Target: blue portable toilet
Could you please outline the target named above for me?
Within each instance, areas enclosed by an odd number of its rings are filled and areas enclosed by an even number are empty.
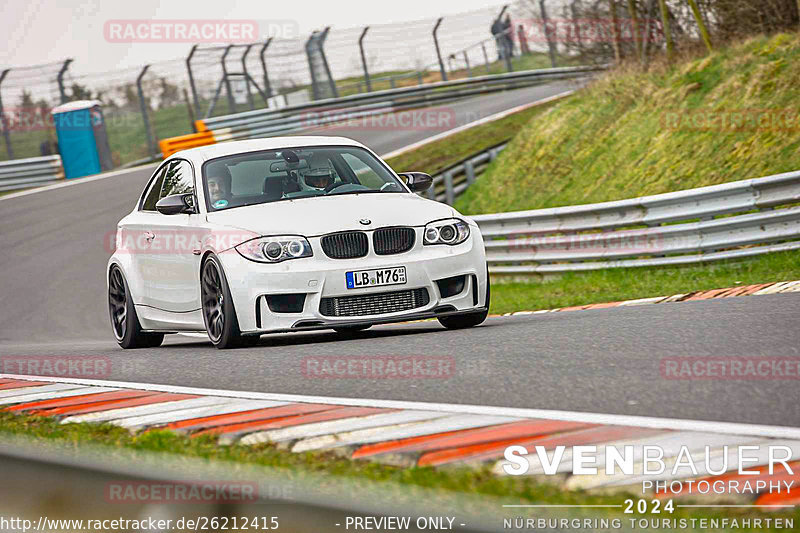
[[[58,140],[58,147],[65,173],[67,179],[76,178],[99,173],[113,168],[105,123],[100,102],[96,100],[83,100],[66,103],[56,107],[51,111]]]

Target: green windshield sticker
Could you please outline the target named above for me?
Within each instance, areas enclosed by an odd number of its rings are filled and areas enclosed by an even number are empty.
[[[223,208],[228,206],[228,201],[223,199],[215,202],[214,201],[213,207],[217,209]]]

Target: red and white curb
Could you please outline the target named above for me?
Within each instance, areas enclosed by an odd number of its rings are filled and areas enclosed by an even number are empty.
[[[699,291],[669,296],[663,296],[615,302],[603,303],[535,311],[517,311],[494,316],[514,316],[583,310],[598,309],[668,303],[696,301],[734,297],[766,295],[784,293],[800,292],[800,280],[794,281],[779,282]]]
[[[108,423],[137,432],[162,428],[191,436],[215,435],[221,445],[273,443],[297,453],[330,449],[355,460],[371,460],[400,466],[489,465],[494,473],[504,476],[504,452],[508,446],[542,446],[548,451],[558,446],[596,446],[595,463],[604,464],[606,446],[659,446],[668,465],[679,460],[682,447],[698,458],[710,452],[714,471],[720,471],[723,455],[734,454],[736,446],[784,446],[792,450],[792,457],[800,457],[800,428],[564,411],[402,401],[306,396],[195,388],[166,385],[0,374],[0,410],[58,418],[61,423]],[[642,474],[644,458],[640,452],[635,458],[635,475],[570,475],[571,451],[560,462],[558,482],[567,489],[602,489],[626,487],[648,481],[675,480],[670,474]],[[791,463],[796,473],[789,475],[777,469],[772,474],[766,471],[767,454],[759,452],[749,467],[759,469],[759,480],[793,480],[800,487],[800,462]],[[751,495],[756,506],[765,501],[787,505],[800,504],[800,490],[777,495],[764,492]],[[695,480],[729,479],[738,475],[735,471],[713,476],[701,467]],[[528,475],[543,475],[544,469],[536,454],[530,454]]]

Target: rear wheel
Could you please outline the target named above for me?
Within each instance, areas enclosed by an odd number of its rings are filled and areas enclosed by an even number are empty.
[[[438,322],[447,329],[464,329],[473,327],[482,323],[487,319],[490,302],[490,283],[487,270],[486,305],[486,309],[478,312],[461,314],[459,315],[438,317]]]
[[[244,346],[252,346],[258,342],[259,337],[242,337],[229,288],[220,263],[216,256],[211,255],[204,261],[201,271],[201,293],[203,318],[207,333],[212,343],[219,349],[226,349]]]
[[[142,331],[128,285],[120,268],[114,265],[109,272],[109,292],[108,296],[109,310],[113,333],[118,344],[124,349],[147,348],[160,346],[164,338],[164,333],[147,333]]]

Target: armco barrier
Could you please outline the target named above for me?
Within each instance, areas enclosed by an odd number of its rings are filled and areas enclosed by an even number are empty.
[[[466,190],[486,168],[490,162],[494,161],[499,153],[507,146],[508,142],[506,141],[474,155],[446,168],[433,177],[433,185],[426,193],[427,197],[453,206],[455,198]]]
[[[431,106],[478,94],[521,87],[553,80],[580,78],[605,69],[605,65],[533,70],[485,76],[358,94],[340,98],[320,100],[305,104],[278,109],[264,109],[205,119],[196,121],[196,129],[200,132],[211,131],[216,142],[284,134],[303,129],[407,109]]]
[[[171,155],[178,151],[196,147],[210,145],[216,142],[212,133],[208,131],[201,131],[201,132],[182,136],[164,139],[159,141],[159,147],[165,159]]]
[[[59,154],[58,155],[12,160],[0,162],[0,191],[5,191],[29,188],[45,185],[65,178]]]
[[[751,256],[778,251],[800,249],[800,206],[791,206],[800,203],[800,171],[784,174],[665,194],[605,203],[475,216],[484,238],[491,274],[525,275],[593,270],[607,268],[688,264]]]

